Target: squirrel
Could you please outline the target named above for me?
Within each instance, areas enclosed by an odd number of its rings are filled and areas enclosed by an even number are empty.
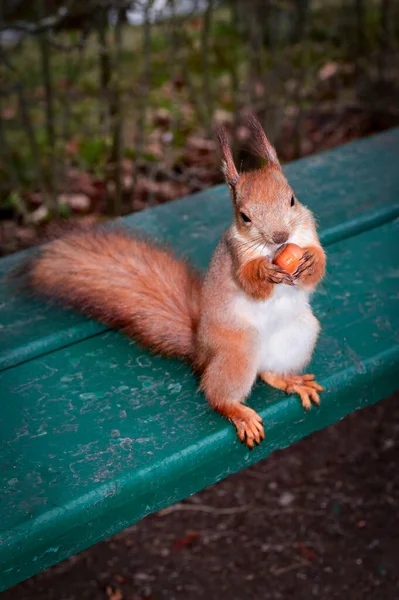
[[[264,439],[264,427],[261,417],[244,403],[257,377],[271,386],[290,394],[297,392],[305,409],[320,403],[319,392],[324,391],[311,374],[300,374],[310,360],[319,334],[320,326],[309,305],[309,297],[325,273],[326,257],[317,235],[315,221],[311,211],[299,202],[283,173],[277,154],[256,118],[252,116],[249,122],[253,154],[265,160],[263,166],[253,171],[238,173],[225,129],[219,128],[216,133],[222,159],[222,168],[232,199],[235,218],[216,249],[203,279],[185,261],[175,258],[171,252],[124,230],[113,227],[74,231],[42,247],[25,268],[26,282],[29,289],[117,329],[132,337],[154,352],[187,360],[200,378],[200,385],[210,406],[234,425],[239,439],[251,449]],[[290,275],[273,263],[274,254],[287,242],[301,246],[304,253],[294,273]]]

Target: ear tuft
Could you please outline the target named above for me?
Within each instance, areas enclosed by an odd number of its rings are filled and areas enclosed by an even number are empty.
[[[274,148],[269,141],[264,131],[262,126],[256,117],[253,114],[248,121],[248,125],[251,131],[252,135],[250,142],[252,152],[257,156],[261,158],[265,158],[276,166],[281,169],[277,154]]]
[[[222,170],[225,176],[226,181],[230,188],[234,188],[238,182],[239,178],[239,175],[235,166],[233,158],[226,131],[224,127],[220,126],[215,130],[215,134],[218,141],[219,146],[222,159]]]

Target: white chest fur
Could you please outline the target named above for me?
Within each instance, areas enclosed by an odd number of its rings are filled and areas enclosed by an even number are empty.
[[[319,325],[309,306],[309,293],[301,289],[283,284],[275,285],[273,296],[264,301],[255,301],[242,292],[235,298],[234,305],[235,314],[245,327],[249,326],[255,330],[259,350],[258,355],[258,372],[266,371],[278,373],[298,372],[303,369],[310,359],[319,331]]]

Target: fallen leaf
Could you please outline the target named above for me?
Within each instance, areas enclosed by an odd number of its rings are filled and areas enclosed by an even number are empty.
[[[357,527],[360,528],[364,528],[366,525],[366,521],[362,520],[361,520],[357,522]]]
[[[338,71],[339,67],[338,63],[334,62],[329,62],[324,65],[319,71],[319,79],[323,81],[330,78],[335,75]]]
[[[58,203],[62,205],[62,204],[67,205],[75,212],[80,213],[86,213],[89,211],[91,202],[89,197],[85,194],[75,193],[77,194],[61,194],[58,198]]]
[[[33,206],[39,206],[43,204],[43,198],[41,194],[37,192],[28,192],[27,195],[27,199],[30,205]]]
[[[73,155],[77,154],[79,150],[79,139],[75,137],[74,137],[65,144],[65,149],[68,154]]]
[[[125,158],[122,161],[122,172],[126,175],[132,175],[134,171],[134,164],[132,160]]]
[[[16,108],[11,106],[11,107],[4,108],[1,114],[2,118],[5,120],[9,120],[13,119],[16,115]]]
[[[31,227],[18,227],[15,232],[16,236],[20,242],[21,242],[25,245],[26,244],[31,244],[36,240],[37,236],[35,229]]]
[[[148,574],[143,572],[138,572],[133,575],[133,576],[135,580],[140,581],[146,582],[155,580],[154,579],[154,576]]]
[[[184,79],[183,78],[180,74],[177,74],[173,77],[172,82],[173,86],[178,90],[180,90],[184,87],[185,83]]]
[[[287,491],[282,493],[278,501],[279,505],[283,507],[284,507],[288,506],[292,504],[295,498],[295,497],[292,493]]]
[[[155,126],[157,126],[165,128],[169,127],[169,126],[171,122],[171,114],[169,110],[165,108],[159,108],[155,113],[153,118],[153,122]]]
[[[234,117],[233,113],[230,111],[225,110],[221,108],[217,108],[214,112],[213,120],[215,125],[224,125],[222,126],[230,125],[233,123]]]
[[[109,599],[110,600],[123,600],[123,596],[122,591],[118,588],[114,588],[110,586],[106,586],[106,593]]]
[[[49,215],[49,211],[47,207],[43,205],[42,205],[30,214],[29,219],[32,223],[37,224],[41,223],[47,219]]]
[[[297,546],[299,550],[303,557],[310,561],[318,559],[317,558],[317,554],[311,549],[301,542],[299,542]]]
[[[194,30],[201,30],[203,27],[203,18],[199,17],[195,17],[188,22],[187,27]]]
[[[172,547],[175,550],[179,550],[192,544],[199,536],[200,538],[200,532],[190,532],[185,536],[173,542]]]

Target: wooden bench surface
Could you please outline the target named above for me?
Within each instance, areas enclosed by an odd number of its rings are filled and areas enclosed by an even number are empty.
[[[381,399],[399,387],[398,235],[399,174],[397,164],[399,133],[398,129],[288,166],[286,171],[300,199],[314,210],[320,221],[322,238],[328,245],[328,275],[313,303],[324,328],[310,369],[327,389],[320,407],[305,414],[298,400],[258,383],[249,401],[265,420],[266,440],[252,452],[240,445],[231,426],[209,409],[188,367],[176,361],[154,357],[118,333],[61,310],[45,308],[27,299],[13,298],[8,287],[4,286],[1,299],[5,333],[2,337],[3,371],[0,376],[3,408],[0,414],[1,449],[0,454],[0,589],[4,589],[126,527],[150,513],[179,500],[341,418],[352,411]],[[226,188],[222,187],[124,219],[129,225],[146,229],[155,238],[166,239],[201,267],[205,267],[222,231],[227,227],[231,215]],[[18,254],[0,262],[4,273],[22,258]]]

